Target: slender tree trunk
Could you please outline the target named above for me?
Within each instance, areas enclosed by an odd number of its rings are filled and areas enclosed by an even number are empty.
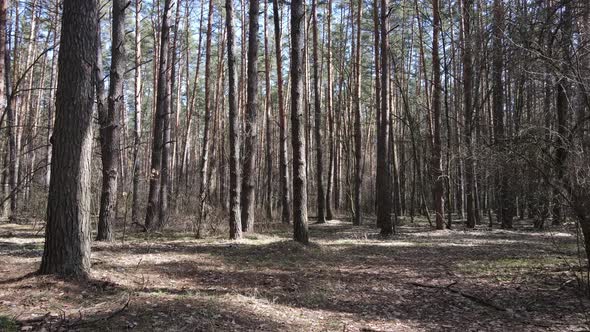
[[[166,68],[166,107],[163,122],[162,163],[160,185],[159,220],[158,227],[161,228],[167,225],[169,216],[169,205],[171,178],[172,170],[171,163],[173,159],[171,158],[172,152],[172,125],[171,121],[173,112],[171,102],[175,85],[176,75],[177,46],[178,38],[178,28],[180,17],[180,0],[170,2],[170,6],[176,6],[174,25],[174,35],[171,47],[168,48],[168,64]],[[169,16],[173,8],[167,8]]]
[[[254,221],[255,193],[254,194],[255,183],[255,179],[254,175],[258,141],[257,136],[258,128],[257,124],[258,102],[258,53],[259,39],[258,41],[260,0],[249,0],[249,25],[248,48],[247,81],[247,94],[246,115],[245,128],[244,132],[245,136],[245,143],[241,199],[241,215],[242,229],[245,233],[253,231]]]
[[[125,67],[125,11],[127,4],[127,0],[114,0],[112,12],[112,34],[111,63],[108,98],[108,107],[107,112],[99,113],[102,167],[102,188],[98,224],[97,241],[113,241],[112,224],[116,215],[115,209],[117,198],[118,172],[120,141],[121,110],[124,106],[124,94],[123,87]]]
[[[281,219],[283,223],[291,223],[291,204],[289,182],[288,159],[286,120],[283,86],[281,39],[280,10],[278,0],[273,0],[273,15],[274,25],[275,47],[277,78],[277,86],[279,117],[279,147],[280,171],[281,201],[282,212]]]
[[[266,212],[268,220],[272,219],[272,186],[273,179],[272,146],[272,136],[271,113],[271,102],[270,69],[268,43],[267,23],[268,11],[268,1],[264,1],[264,51],[265,73],[265,99],[266,133],[266,142],[265,146],[266,156],[266,182],[267,186],[266,191]]]
[[[164,133],[166,126],[166,116],[169,111],[170,103],[168,76],[169,64],[168,65],[169,49],[170,15],[172,0],[165,0],[164,7],[164,11],[162,15],[162,24],[160,37],[158,77],[157,82],[157,101],[152,142],[152,149],[149,194],[145,225],[148,230],[158,229],[163,225],[159,219],[160,215],[161,185],[162,158],[163,154],[162,152],[164,143]]]
[[[205,220],[206,205],[209,187],[208,189],[209,153],[209,143],[212,102],[211,103],[212,95],[211,68],[212,48],[212,29],[214,4],[213,0],[209,0],[206,42],[205,78],[205,113],[203,135],[203,139],[201,149],[200,171],[199,172],[200,177],[198,209],[199,208],[198,224],[195,237],[200,238],[201,236],[202,225]]]
[[[467,151],[467,155],[464,161],[465,167],[465,189],[466,201],[467,223],[467,228],[474,228],[476,224],[476,212],[474,172],[472,132],[473,130],[473,100],[472,96],[473,80],[472,38],[471,33],[471,13],[473,0],[462,0],[462,21],[463,43],[463,100],[465,131],[465,143]]]
[[[291,79],[291,112],[292,134],[293,158],[293,208],[294,240],[301,243],[305,244],[309,243],[308,234],[307,205],[307,194],[306,190],[307,184],[306,176],[305,141],[304,115],[302,102],[303,100],[303,83],[302,79],[303,71],[303,50],[304,46],[303,33],[305,13],[304,4],[303,0],[293,0],[291,4],[291,62],[290,69]]]
[[[332,18],[332,0],[328,0],[327,5],[328,6],[327,11],[326,23],[327,35],[326,49],[325,51],[327,72],[326,85],[326,113],[328,114],[329,128],[329,136],[330,156],[328,170],[328,181],[326,189],[326,217],[328,221],[334,218],[332,194],[332,188],[334,181],[334,169],[335,147],[334,122],[334,112],[332,104],[333,102],[333,91],[332,82],[333,78],[332,73],[332,36],[331,32],[332,28],[331,24]]]
[[[139,224],[140,220],[139,203],[140,168],[139,154],[141,142],[141,137],[142,105],[142,72],[141,27],[141,14],[142,0],[135,0],[135,36],[134,45],[135,53],[134,64],[135,68],[134,75],[134,132],[133,155],[133,183],[132,214],[132,222]]]
[[[388,45],[388,24],[387,20],[389,11],[388,0],[380,0],[381,7],[380,10],[380,33],[381,47],[380,51],[381,59],[381,80],[380,89],[381,93],[380,100],[380,127],[377,145],[377,178],[376,182],[377,186],[377,225],[380,227],[382,236],[390,236],[394,231],[394,225],[391,219],[391,203],[390,178],[388,162],[389,149],[388,145],[389,129],[389,122],[388,118],[389,112],[389,84]]]
[[[233,25],[233,0],[226,0],[226,18],[228,51],[228,74],[229,84],[228,88],[229,106],[229,142],[230,154],[229,158],[230,178],[230,216],[229,220],[230,230],[230,239],[240,239],[242,236],[240,206],[240,178],[239,161],[240,147],[239,124],[239,115],[237,99],[237,71],[235,55],[235,43]]]
[[[441,158],[442,149],[441,142],[441,123],[440,119],[441,109],[441,75],[439,49],[439,37],[441,24],[439,2],[438,0],[433,0],[433,30],[432,53],[433,79],[432,93],[433,95],[432,115],[433,129],[433,142],[431,166],[431,173],[433,182],[432,191],[434,201],[436,229],[444,229],[443,175],[442,171]]]
[[[359,226],[362,222],[361,200],[362,178],[362,137],[361,102],[361,77],[361,32],[362,4],[362,0],[358,0],[357,21],[357,39],[355,57],[355,86],[354,90],[355,114],[354,137],[355,145],[355,171],[354,194],[354,217],[353,224]]]
[[[0,0],[0,111],[5,112],[10,111],[8,103],[8,91],[10,91],[8,84],[10,75],[9,66],[8,66],[10,59],[8,52],[7,45],[7,20],[8,0]],[[11,155],[11,137],[12,119],[8,118],[6,124],[8,128],[6,150],[3,154],[4,155],[2,177],[3,189],[3,193],[6,197],[11,196],[15,189],[15,183],[13,183],[14,171],[12,165],[13,159]],[[15,216],[11,213],[12,201],[15,199],[11,197],[7,202],[3,202],[2,211],[3,215],[8,216],[10,222]]]
[[[505,144],[504,111],[504,87],[502,78],[504,58],[503,45],[504,23],[504,10],[502,0],[494,0],[493,9],[494,24],[493,27],[493,53],[492,57],[493,101],[493,118],[494,126],[493,130],[497,150],[500,154],[505,152]],[[496,174],[497,206],[496,212],[498,220],[501,224],[503,228],[512,228],[512,219],[513,201],[509,195],[508,180],[508,174],[511,170],[504,167],[500,167],[500,171]]]
[[[96,82],[94,73],[97,63],[98,37],[98,1],[94,0],[83,1],[71,0],[63,0],[63,10],[59,62],[58,85],[57,89],[55,131],[53,137],[52,168],[47,210],[47,221],[44,250],[40,270],[41,274],[56,274],[64,276],[86,277],[90,270],[90,187],[92,140],[92,116]]]
[[[322,142],[322,119],[321,102],[319,76],[320,75],[319,71],[320,63],[318,45],[319,41],[318,34],[317,11],[317,0],[312,0],[312,14],[313,62],[314,97],[315,121],[315,130],[314,132],[316,148],[316,173],[317,207],[317,223],[325,223],[325,197],[323,179],[323,151],[322,146],[324,142]]]

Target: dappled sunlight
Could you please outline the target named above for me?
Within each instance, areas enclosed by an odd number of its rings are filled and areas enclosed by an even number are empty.
[[[74,319],[83,306],[83,319],[102,317],[120,308],[124,298],[130,293],[129,305],[124,312],[107,322],[115,330],[132,323],[139,331],[198,326],[203,330],[252,329],[275,331],[333,331],[371,329],[379,331],[413,331],[439,329],[444,326],[478,330],[493,323],[510,330],[530,329],[531,324],[542,324],[542,320],[553,321],[566,314],[562,309],[548,308],[544,303],[559,301],[572,321],[579,321],[583,314],[571,283],[561,287],[571,268],[564,262],[564,255],[570,262],[575,260],[575,237],[560,235],[548,241],[551,235],[541,236],[533,232],[431,231],[425,226],[415,226],[383,240],[371,226],[353,227],[348,223],[338,222],[311,226],[312,242],[308,247],[292,241],[287,230],[265,234],[249,234],[242,240],[180,238],[175,235],[146,239],[135,233],[132,242],[95,243],[92,256],[93,271],[90,289],[45,277],[17,278],[37,270],[43,238],[29,235],[31,229],[19,228],[25,238],[0,238],[0,253],[12,266],[0,268],[0,278],[5,281],[0,296],[13,299],[0,314],[20,314],[29,319],[35,313],[26,308],[34,303],[39,312],[60,310]],[[511,316],[486,306],[460,294],[466,294],[511,310]],[[458,321],[454,313],[461,310],[467,319]],[[443,289],[450,284],[457,293]],[[428,285],[442,289],[425,288],[415,285]],[[565,249],[558,251],[551,249],[558,245]]]

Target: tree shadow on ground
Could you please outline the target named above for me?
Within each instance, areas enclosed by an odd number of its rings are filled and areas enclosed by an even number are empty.
[[[312,238],[317,242],[307,247],[286,239],[289,233],[274,232],[271,238],[255,235],[242,242],[178,240],[139,241],[127,244],[94,245],[93,257],[95,273],[108,276],[104,287],[79,284],[65,284],[30,280],[22,281],[27,285],[36,282],[51,291],[73,296],[84,294],[84,300],[94,305],[108,300],[113,302],[124,293],[133,294],[125,313],[111,319],[93,322],[116,308],[98,308],[83,315],[83,329],[92,330],[98,326],[118,330],[137,323],[137,330],[267,330],[271,331],[302,330],[322,330],[305,320],[298,320],[289,316],[322,316],[318,320],[334,319],[341,332],[343,321],[365,323],[369,322],[406,323],[416,329],[485,330],[560,330],[570,321],[581,323],[590,304],[576,294],[575,288],[562,283],[569,278],[567,269],[547,270],[545,263],[553,269],[560,267],[548,235],[510,231],[432,232],[420,227],[409,227],[401,234],[390,239],[378,239],[376,230],[370,227],[355,228],[343,223],[311,226]],[[140,285],[124,281],[128,275],[142,276],[148,280]],[[572,244],[571,238],[556,237],[555,242],[565,245]],[[17,245],[6,249],[8,254],[20,255]],[[465,294],[484,300],[483,304],[461,294]],[[446,289],[452,282],[459,293]],[[485,301],[492,303],[499,308],[485,305]],[[74,303],[84,303],[79,298]]]

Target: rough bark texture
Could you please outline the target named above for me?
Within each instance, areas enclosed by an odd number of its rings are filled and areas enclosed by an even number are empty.
[[[244,135],[245,135],[244,157],[241,200],[241,216],[242,228],[245,233],[253,230],[254,220],[255,192],[254,194],[255,180],[255,164],[258,144],[257,137],[258,87],[258,55],[259,39],[258,41],[260,0],[251,0],[249,3],[249,25],[248,48],[247,81],[247,92],[246,115]]]
[[[98,0],[81,1],[75,0],[64,0],[59,60],[58,84],[56,98],[56,115],[53,139],[51,174],[47,211],[47,220],[44,250],[40,269],[40,273],[77,277],[86,277],[90,270],[90,168],[92,144],[92,117],[96,83],[93,74],[96,66],[98,41]]]
[[[233,7],[232,0],[226,0],[225,6],[226,10],[227,41],[228,45],[228,73],[229,121],[229,142],[230,154],[229,158],[230,178],[230,202],[229,211],[230,239],[240,239],[242,236],[240,206],[240,179],[239,160],[240,148],[239,125],[239,115],[237,99],[237,71],[235,55],[235,42],[233,26]]]
[[[293,0],[291,4],[291,112],[293,157],[293,208],[294,240],[306,244],[309,242],[308,235],[306,176],[305,141],[305,124],[303,104],[303,60],[303,33],[304,17],[305,13],[303,0]]]
[[[171,4],[172,0],[165,0],[160,38],[158,78],[157,83],[157,99],[152,142],[152,151],[150,173],[150,181],[148,202],[145,225],[148,230],[158,229],[161,225],[159,218],[160,214],[160,202],[162,159],[162,151],[164,142],[165,118],[168,112],[170,103],[170,97],[168,91],[168,66],[169,48],[170,14]]]
[[[289,182],[288,159],[287,137],[286,120],[283,86],[282,67],[281,39],[280,20],[280,12],[278,0],[273,0],[273,15],[274,25],[275,45],[276,59],[277,81],[278,106],[279,112],[279,141],[280,175],[281,197],[281,204],[282,208],[281,219],[283,223],[291,223],[291,204]]]
[[[127,5],[127,0],[114,0],[112,12],[112,38],[110,80],[107,112],[99,114],[100,126],[102,170],[102,188],[98,224],[97,241],[112,241],[113,237],[112,230],[112,224],[116,216],[116,210],[118,175],[120,138],[121,112],[124,107],[124,95],[123,86],[125,66],[125,15],[124,11]]]

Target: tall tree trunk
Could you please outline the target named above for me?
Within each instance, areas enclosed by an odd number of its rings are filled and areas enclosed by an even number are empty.
[[[320,63],[318,46],[319,40],[318,34],[317,11],[317,0],[313,0],[312,5],[312,21],[313,55],[313,69],[314,91],[315,126],[314,137],[315,135],[316,153],[316,173],[317,207],[317,223],[326,223],[325,212],[325,197],[323,179],[323,165],[322,132],[321,134],[322,126],[321,97],[320,93],[319,72]]]
[[[272,188],[273,178],[272,147],[271,102],[270,69],[270,62],[269,58],[267,25],[268,9],[268,1],[264,1],[264,51],[265,75],[265,102],[266,142],[265,146],[266,158],[266,186],[267,184],[266,193],[266,213],[268,220],[272,219]]]
[[[53,137],[52,166],[47,211],[47,221],[44,250],[40,268],[41,274],[56,274],[64,276],[86,277],[90,270],[90,187],[92,140],[92,117],[96,82],[94,72],[96,67],[98,43],[98,1],[94,0],[83,1],[71,0],[63,0],[63,10],[59,62],[58,84],[56,98],[56,108],[55,131]]]
[[[165,0],[160,37],[158,77],[157,82],[157,101],[152,142],[152,149],[149,194],[145,225],[148,230],[159,229],[162,225],[160,218],[160,204],[162,160],[162,154],[164,142],[164,132],[166,125],[166,117],[169,111],[170,103],[168,76],[169,64],[168,65],[169,49],[170,13],[172,4],[172,0]]]
[[[465,167],[465,189],[466,201],[467,223],[467,228],[474,228],[476,224],[475,195],[475,191],[473,153],[472,130],[473,132],[473,98],[472,94],[473,82],[472,36],[471,35],[471,13],[473,0],[462,0],[462,21],[463,43],[463,90],[465,143],[467,151],[467,155],[464,161]]]
[[[12,87],[12,75],[10,50],[6,42],[0,45],[3,49],[4,57],[3,56],[5,74],[4,78],[5,82],[6,99],[5,112],[7,117],[8,153],[9,161],[8,166],[8,170],[10,213],[9,220],[14,222],[17,213],[18,193],[18,175],[19,171],[18,144],[18,121],[17,117],[16,100]],[[0,26],[7,26],[6,18],[3,18],[4,24]],[[16,52],[15,53],[14,62],[16,65],[17,61]],[[6,28],[2,30],[7,31]],[[14,71],[16,74],[16,67]],[[18,8],[15,10],[18,12]]]
[[[303,100],[303,83],[302,79],[303,71],[303,52],[304,44],[303,33],[305,13],[304,4],[303,0],[293,0],[291,4],[291,63],[290,67],[291,81],[291,112],[292,134],[293,158],[293,208],[294,240],[305,244],[309,243],[308,234],[307,205],[307,194],[306,190],[307,184],[306,174],[305,143],[304,113],[302,104]]]
[[[286,119],[284,98],[282,68],[281,37],[280,10],[278,0],[273,0],[273,13],[274,27],[277,80],[278,107],[279,111],[279,152],[280,166],[281,206],[282,210],[281,219],[283,223],[291,223],[291,205],[289,182],[288,157]]]
[[[258,41],[260,0],[249,0],[249,22],[248,45],[247,84],[247,100],[246,107],[244,160],[243,169],[241,200],[241,214],[242,230],[245,232],[253,231],[254,220],[255,195],[254,197],[255,178],[254,174],[258,143],[257,139],[258,125],[257,127],[258,97],[258,53],[259,39]]]
[[[237,71],[235,55],[235,42],[233,26],[233,0],[226,0],[226,20],[227,32],[228,54],[228,74],[229,84],[228,88],[229,106],[229,142],[230,154],[229,158],[230,178],[230,216],[229,220],[230,230],[230,239],[240,239],[242,236],[240,206],[240,178],[239,161],[240,147],[239,124],[239,112],[237,100]]]
[[[9,91],[8,80],[10,73],[7,67],[10,60],[8,55],[7,44],[7,18],[8,0],[0,0],[0,109],[3,112],[10,111],[7,103],[8,99],[7,92]],[[2,178],[3,188],[3,193],[6,197],[11,196],[15,189],[12,181],[11,174],[12,171],[10,151],[11,134],[10,131],[12,126],[11,119],[7,119],[8,135],[8,142],[6,152],[4,154]],[[10,218],[14,218],[10,212],[10,208],[13,199],[9,199],[8,203],[3,201],[3,209],[2,213],[6,215]]]
[[[440,119],[441,111],[441,75],[439,49],[439,37],[441,24],[439,2],[438,0],[433,0],[433,29],[432,52],[433,80],[433,101],[432,110],[433,134],[431,168],[431,173],[433,182],[432,191],[434,201],[436,229],[444,229],[444,218],[443,185],[443,177],[441,161],[441,155],[442,151],[441,142],[441,123]]]
[[[565,175],[565,163],[568,153],[567,146],[569,145],[568,138],[569,134],[568,121],[569,98],[568,93],[572,87],[566,75],[570,73],[570,69],[572,66],[572,57],[571,50],[573,27],[573,10],[572,5],[569,1],[565,6],[560,22],[561,32],[559,47],[560,47],[561,63],[559,76],[557,80],[556,91],[557,89],[555,108],[556,106],[557,132],[555,154],[554,161],[555,179],[558,183],[562,183]],[[559,190],[554,190],[553,215],[552,225],[559,225],[563,222],[562,203],[559,197]]]
[[[381,57],[380,61],[381,75],[380,89],[381,93],[380,100],[380,127],[377,145],[377,178],[376,182],[377,188],[377,225],[380,227],[382,236],[390,236],[394,231],[394,225],[391,219],[391,206],[390,175],[388,163],[389,149],[388,145],[389,129],[389,122],[388,118],[389,112],[389,72],[388,57],[389,53],[388,44],[388,21],[387,23],[389,9],[388,4],[388,0],[380,0],[381,7],[380,10],[380,34],[381,46],[380,53]]]
[[[169,212],[169,202],[171,189],[172,161],[172,125],[171,121],[173,111],[171,102],[175,85],[176,77],[177,48],[178,38],[178,29],[180,17],[180,0],[177,0],[170,3],[170,6],[176,6],[175,19],[173,23],[174,29],[174,35],[171,47],[168,48],[168,64],[166,68],[166,98],[167,100],[163,123],[162,162],[160,185],[159,220],[159,228],[163,227],[168,224]],[[172,8],[167,8],[168,15],[170,15]],[[172,19],[168,18],[169,22]]]
[[[328,171],[328,180],[326,190],[326,216],[327,220],[334,219],[332,193],[332,188],[334,180],[334,169],[335,147],[334,122],[333,97],[333,91],[332,82],[333,78],[332,73],[332,34],[331,32],[332,28],[331,24],[332,18],[332,0],[327,0],[327,7],[326,27],[327,31],[326,51],[326,65],[327,69],[326,88],[326,113],[328,114],[329,128],[329,141],[330,153]]]
[[[201,148],[201,155],[199,175],[200,177],[198,209],[199,209],[198,222],[196,233],[197,238],[201,237],[202,224],[203,224],[205,217],[206,203],[208,194],[209,150],[209,142],[212,101],[211,103],[212,95],[211,69],[212,47],[212,29],[214,4],[213,0],[209,0],[208,17],[206,43],[205,78],[205,113],[203,135],[203,140]]]
[[[132,222],[139,224],[140,217],[139,206],[139,202],[140,168],[139,151],[141,143],[141,137],[142,105],[142,72],[141,27],[141,16],[142,0],[135,0],[135,31],[134,50],[135,48],[134,63],[135,68],[134,75],[134,132],[133,155],[133,181],[132,216]]]
[[[123,87],[125,67],[125,11],[127,4],[127,0],[114,0],[112,11],[112,33],[111,62],[108,98],[108,107],[107,112],[99,113],[101,148],[102,170],[102,188],[98,224],[97,241],[112,241],[113,237],[112,230],[112,224],[116,214],[115,210],[117,198],[118,170],[120,143],[121,110],[124,106],[124,94]]]
[[[493,105],[493,121],[494,125],[493,129],[495,142],[497,151],[501,154],[505,152],[504,104],[504,87],[502,77],[504,66],[503,36],[504,32],[504,8],[502,0],[494,0],[493,9],[493,38],[492,73],[493,87],[492,85]],[[504,162],[503,161],[500,168],[496,175],[497,205],[497,217],[503,228],[512,228],[512,219],[513,201],[510,196],[510,192],[508,186],[508,175],[511,170],[503,166]]]
[[[357,39],[355,57],[355,71],[356,76],[354,81],[355,87],[354,86],[355,118],[354,132],[355,150],[355,171],[354,194],[354,216],[353,225],[361,225],[362,221],[361,200],[362,178],[362,137],[361,102],[361,48],[361,32],[362,4],[362,0],[358,0],[357,21]]]

